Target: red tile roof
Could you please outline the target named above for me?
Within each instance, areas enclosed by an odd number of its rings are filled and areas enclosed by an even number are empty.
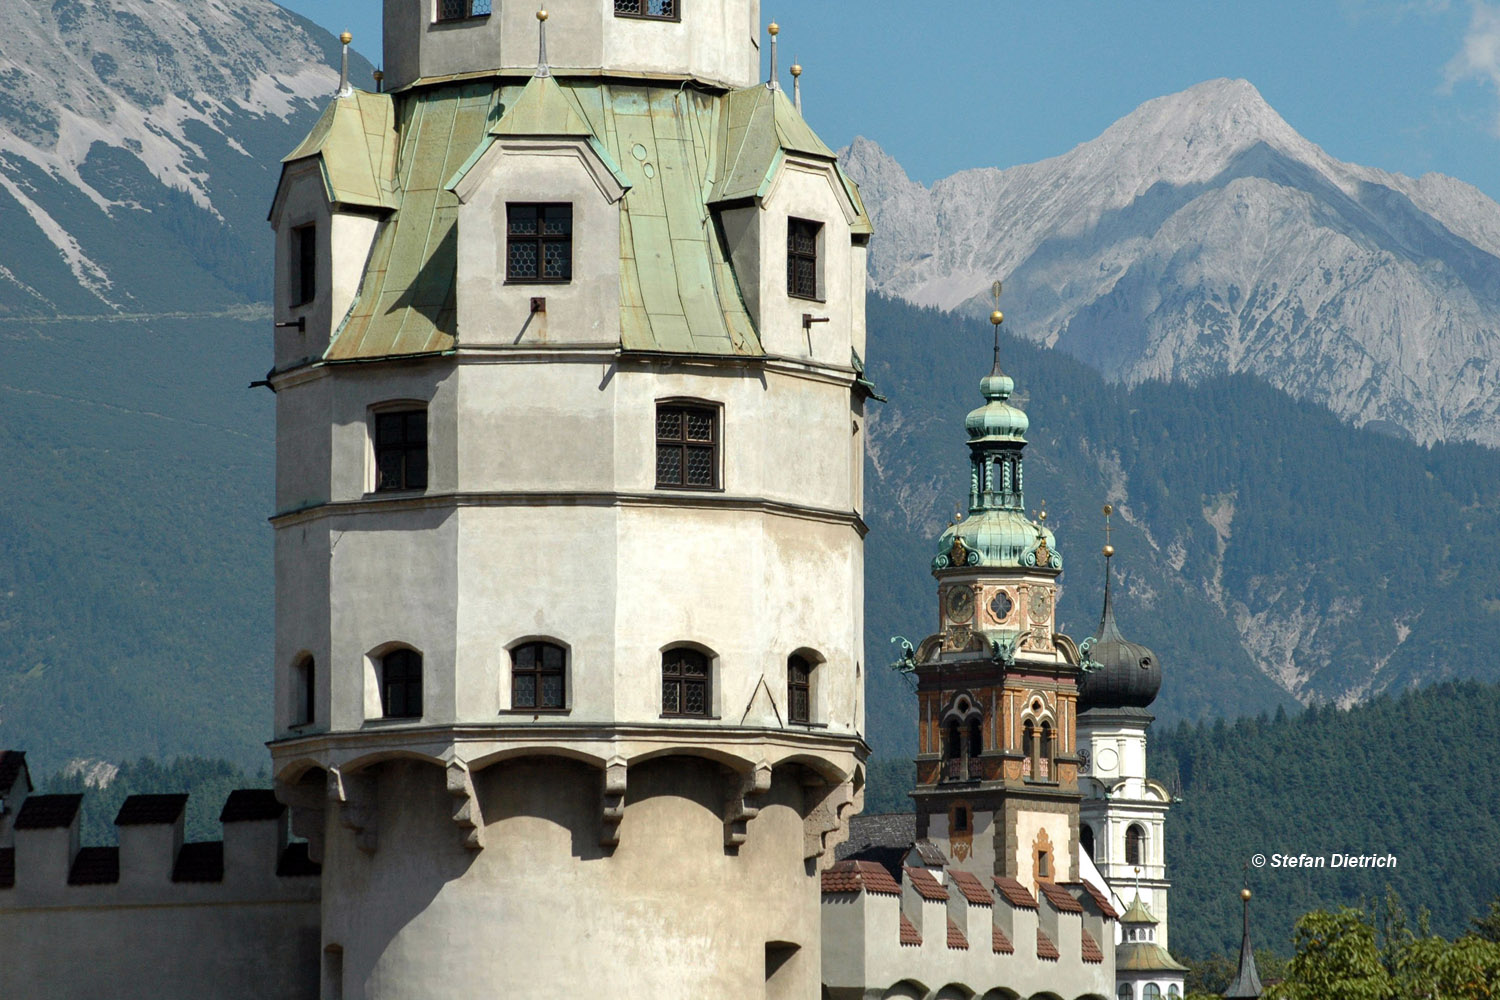
[[[992,931],[992,948],[994,953],[1007,954],[1014,954],[1014,947],[1008,937],[997,924]]]
[[[276,819],[282,815],[286,807],[276,799],[273,791],[269,789],[238,789],[231,791],[220,814],[221,823],[256,821]]]
[[[900,944],[904,946],[919,946],[922,942],[921,936],[916,928],[903,913],[900,917]]]
[[[1090,882],[1064,883],[1069,887],[1077,885],[1082,887],[1094,901],[1106,919],[1117,920],[1119,915],[1110,902],[1107,896],[1091,883]]]
[[[21,751],[6,750],[0,752],[0,794],[9,791],[15,784],[25,767],[25,753]],[[29,779],[27,791],[31,790]]]
[[[1060,957],[1060,952],[1047,935],[1039,928],[1037,932],[1037,956],[1042,959],[1057,961]]]
[[[945,901],[949,898],[947,891],[930,872],[924,869],[907,866],[904,870],[907,878],[915,889],[924,900],[935,901]]]
[[[958,949],[967,950],[968,943],[963,933],[954,920],[950,917],[947,922],[947,946],[951,949]]]
[[[1008,877],[994,876],[993,881],[1000,893],[1012,906],[1031,909],[1038,909],[1038,904],[1029,891],[1016,880]]]
[[[1043,882],[1038,884],[1041,892],[1058,912],[1075,913],[1083,913],[1083,907],[1074,896],[1061,886],[1048,882]]]
[[[955,886],[960,890],[967,901],[971,904],[986,906],[993,906],[994,899],[976,876],[969,872],[961,870],[950,870],[949,874]]]
[[[126,798],[115,818],[115,826],[172,824],[182,815],[189,796],[184,793],[171,794],[136,794]]]
[[[821,874],[821,890],[823,894],[856,893],[862,890],[873,894],[900,895],[900,886],[884,867],[876,862],[848,860],[836,863]]]
[[[190,843],[183,844],[176,859],[172,875],[172,882],[184,883],[221,882],[224,874],[223,845],[221,841]]]
[[[25,800],[12,828],[17,830],[61,828],[69,826],[76,816],[83,797],[81,793],[32,795]]]
[[[119,852],[117,847],[82,847],[76,856],[68,877],[68,885],[92,885],[117,883],[119,879]]]
[[[1082,960],[1089,963],[1102,963],[1104,956],[1100,946],[1087,930],[1082,930],[1081,946]]]
[[[9,848],[0,849],[0,889],[14,888],[15,869],[14,862],[14,848]]]

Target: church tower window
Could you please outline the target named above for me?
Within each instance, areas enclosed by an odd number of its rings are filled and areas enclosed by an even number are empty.
[[[427,415],[425,409],[378,411],[375,418],[376,491],[413,490],[427,488]]]
[[[688,648],[675,648],[664,652],[662,663],[662,681],[663,687],[662,714],[670,716],[710,717],[710,670],[709,659],[704,653]]]
[[[291,229],[291,271],[290,277],[291,298],[290,305],[294,308],[310,304],[316,296],[317,288],[316,278],[317,270],[317,228],[315,224],[308,224]]]
[[[818,245],[823,227],[821,223],[800,219],[788,218],[787,260],[787,291],[791,297],[819,300],[818,277]]]
[[[438,21],[451,21],[460,20],[476,17],[488,17],[492,12],[492,0],[439,0]]]
[[[292,725],[306,725],[315,721],[316,704],[315,699],[315,660],[310,654],[299,659],[293,667],[292,680],[294,703]]]
[[[559,709],[565,707],[565,671],[566,653],[563,648],[553,643],[539,641],[522,644],[511,651],[512,663],[512,708]]]
[[[801,655],[793,654],[787,660],[788,687],[788,717],[790,722],[806,724],[811,722],[811,679],[814,666],[809,659]]]
[[[1127,865],[1143,865],[1143,854],[1144,832],[1138,824],[1131,824],[1126,831],[1125,852],[1125,860]]]
[[[719,411],[717,406],[682,402],[662,402],[657,404],[656,427],[656,484],[658,488],[693,489],[717,489],[719,485]]]
[[[658,20],[680,20],[680,0],[614,0],[614,12],[616,16],[627,17],[637,17]]]
[[[566,283],[571,281],[572,204],[551,204],[512,203],[507,205],[507,281],[522,283]]]
[[[382,713],[384,718],[420,718],[423,712],[422,693],[422,658],[420,653],[410,649],[394,649],[381,658],[380,686]]]

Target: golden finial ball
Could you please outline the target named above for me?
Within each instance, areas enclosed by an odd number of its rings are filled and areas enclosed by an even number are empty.
[[[385,75],[381,69],[374,70],[372,75],[374,80],[377,82],[383,81]]]
[[[802,68],[800,64],[794,63],[790,68],[791,75],[799,78],[802,73]]]
[[[1106,558],[1113,557],[1115,550],[1112,544],[1106,544],[1103,548],[1103,553]]]
[[[1104,515],[1107,517],[1112,515],[1114,510],[1113,505],[1108,503],[1104,505],[1102,510]]]
[[[1251,890],[1244,888],[1241,892],[1242,899],[1248,901],[1252,896]]]
[[[352,33],[345,31],[339,35],[340,42],[344,45],[349,45],[352,41]]]
[[[545,22],[549,17],[549,13],[545,9],[541,9],[536,13],[536,17],[539,22]]]
[[[992,324],[997,326],[1003,323],[1004,317],[1003,313],[999,310],[994,310],[990,316],[990,321]]]
[[[1039,511],[1038,518],[1043,524],[1047,519],[1048,515],[1046,509]]]
[[[768,26],[768,31],[770,35],[775,36],[779,34],[780,29],[779,24],[775,22],[771,22]]]

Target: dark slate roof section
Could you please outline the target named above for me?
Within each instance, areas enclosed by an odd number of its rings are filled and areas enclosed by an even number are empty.
[[[849,860],[836,863],[821,874],[821,890],[822,894],[856,893],[862,890],[873,894],[900,895],[900,886],[883,866],[875,862],[867,861]]]
[[[836,860],[843,860],[872,848],[885,848],[899,850],[904,856],[916,839],[914,813],[890,813],[888,814],[858,815],[851,818],[848,839],[836,849]]]
[[[176,860],[172,875],[173,883],[199,883],[222,882],[224,873],[223,852],[223,841],[183,843]]]
[[[32,789],[29,779],[29,773],[25,767],[25,755],[23,751],[6,750],[0,752],[0,793],[4,793],[10,790],[15,784],[19,776],[24,773],[28,774],[27,791]]]
[[[948,893],[932,874],[925,869],[912,867],[905,867],[905,873],[912,886],[924,900],[933,901],[947,901]]]
[[[269,789],[235,789],[229,794],[219,818],[221,823],[261,821],[279,818],[285,810],[285,806],[275,798],[274,792]]]
[[[1039,908],[1037,902],[1032,896],[1017,880],[1008,877],[996,876],[992,879],[998,891],[1012,906],[1021,908],[1034,909]]]
[[[50,829],[70,826],[77,814],[83,797],[81,793],[31,795],[26,799],[14,824],[14,830],[27,830]]]
[[[1040,882],[1038,888],[1056,910],[1065,913],[1083,913],[1083,907],[1068,891],[1061,886],[1048,882]]]
[[[113,884],[119,882],[119,851],[117,847],[96,847],[82,847],[75,858],[68,877],[68,885],[88,885]]]
[[[920,946],[922,942],[921,935],[905,914],[900,914],[899,932],[900,944],[904,946]]]
[[[173,824],[182,816],[189,796],[184,793],[167,794],[138,794],[129,796],[122,805],[115,819],[115,826],[153,825]]]
[[[1099,944],[1087,930],[1082,929],[1081,946],[1082,960],[1087,963],[1102,963],[1104,956]]]
[[[2,848],[0,852],[0,889],[14,888],[15,874],[14,848]]]
[[[1037,957],[1045,960],[1056,961],[1060,958],[1060,953],[1056,946],[1039,927],[1037,933]]]
[[[276,874],[281,877],[316,877],[321,875],[321,865],[311,860],[309,856],[308,845],[304,842],[288,844],[284,849],[278,862]]]
[[[991,907],[994,905],[994,900],[977,876],[967,871],[952,869],[948,872],[953,883],[960,891],[969,904]]]
[[[1081,886],[1093,900],[1105,918],[1118,921],[1119,914],[1114,908],[1106,895],[1091,883],[1086,882],[1064,883],[1070,889],[1075,886]]]
[[[998,925],[994,925],[992,932],[992,952],[999,954],[1014,954],[1014,947],[1009,939],[1002,929]]]
[[[963,933],[959,928],[955,921],[950,917],[947,922],[947,944],[948,948],[958,950],[968,950],[968,943]]]
[[[947,867],[948,859],[942,850],[930,840],[924,838],[914,842],[913,848],[923,863],[928,866],[938,868]]]

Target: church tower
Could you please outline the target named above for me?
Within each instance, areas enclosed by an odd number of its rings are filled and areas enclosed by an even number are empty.
[[[939,844],[956,866],[979,874],[1009,877],[1035,893],[1042,884],[1079,881],[1077,761],[1075,743],[1078,654],[1070,638],[1055,631],[1055,601],[1062,562],[1044,510],[1029,520],[1023,496],[1023,454],[1029,422],[1025,413],[1009,401],[1015,385],[998,364],[998,328],[1003,317],[997,310],[991,317],[996,329],[995,364],[979,384],[984,403],[966,417],[970,467],[968,514],[942,533],[931,569],[937,579],[939,630],[907,655],[918,684],[919,748],[915,801],[917,834]]]
[[[311,134],[285,161],[271,217],[277,240],[275,367],[267,379],[277,398],[275,737],[271,747],[277,792],[322,868],[322,996],[352,1000],[556,996],[598,983],[625,997],[816,998],[820,986],[819,875],[860,801],[863,781],[862,622],[865,248],[871,229],[855,187],[773,78],[762,81],[758,0],[557,0],[544,12],[506,0],[385,0],[385,93],[343,87]]]
[[[1133,889],[1142,897],[1157,922],[1153,938],[1164,950],[1168,944],[1168,888],[1165,867],[1164,825],[1171,798],[1166,788],[1147,776],[1146,753],[1147,731],[1154,718],[1147,709],[1160,689],[1162,675],[1159,660],[1148,647],[1126,639],[1117,625],[1113,604],[1113,546],[1107,542],[1103,612],[1097,633],[1085,645],[1086,667],[1079,695],[1078,731],[1085,797],[1080,810],[1082,844],[1108,883],[1123,897]],[[1104,506],[1106,519],[1114,512],[1111,505]]]

